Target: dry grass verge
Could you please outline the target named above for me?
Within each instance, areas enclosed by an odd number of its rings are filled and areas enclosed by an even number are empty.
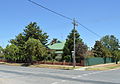
[[[45,68],[58,69],[69,70],[81,68],[81,66],[76,66],[74,69],[73,66],[61,65],[56,65],[42,64],[36,64],[34,65],[24,66],[26,67],[40,68]],[[12,63],[0,62],[0,64],[3,64],[13,66],[23,66],[26,64],[21,63],[23,64],[16,63]]]
[[[96,70],[94,71],[99,70],[107,70],[120,68],[120,64],[107,64],[103,65],[99,66],[101,65],[98,66],[94,66],[86,68],[86,70],[94,70],[92,71]]]
[[[33,67],[46,68],[57,69],[70,70],[80,68],[82,66],[76,66],[74,69],[73,66],[60,65],[52,65],[44,64],[40,64],[38,65],[32,65],[29,67]]]

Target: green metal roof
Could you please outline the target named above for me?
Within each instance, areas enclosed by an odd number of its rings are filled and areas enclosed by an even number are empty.
[[[60,42],[62,43],[56,43],[52,45],[48,45],[49,50],[50,49],[57,50],[62,50],[64,48],[65,42]]]

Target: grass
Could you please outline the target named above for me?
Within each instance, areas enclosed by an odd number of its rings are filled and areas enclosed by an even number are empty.
[[[111,69],[120,68],[120,64],[116,64],[115,66],[109,66],[106,68]]]
[[[46,68],[57,69],[70,70],[80,68],[82,66],[76,66],[74,69],[73,66],[60,65],[52,65],[44,64],[40,64],[38,65],[32,65],[29,67],[33,67]]]
[[[78,69],[82,67],[83,66],[76,66],[74,69],[73,66],[60,65],[56,65],[42,64],[34,64],[36,65],[25,66],[27,67],[40,68],[47,68],[56,69],[69,70]],[[120,68],[120,64],[99,64],[101,65],[88,66],[89,67],[84,70],[90,71],[88,70],[92,71],[90,70],[95,71],[100,71],[107,70]],[[0,64],[3,64],[13,66],[22,66],[25,64],[21,63],[22,64],[16,63],[12,63],[0,62]]]
[[[56,65],[42,64],[37,64],[33,65],[25,66],[27,67],[40,68],[45,68],[58,69],[67,70],[71,70],[81,68],[81,66],[76,66],[74,69],[73,66],[60,65]],[[21,63],[12,63],[0,62],[0,64],[3,64],[13,66],[23,66],[24,64],[23,63],[19,64]]]
[[[120,68],[120,64],[111,64],[103,66],[90,67],[86,68],[86,70],[89,70],[95,71],[99,70],[97,71],[107,70]]]
[[[107,68],[103,67],[96,67],[94,68],[86,68],[86,71],[90,70],[91,71],[98,71],[107,70]]]
[[[0,64],[3,64],[13,66],[21,66],[23,64],[15,63],[10,63],[4,62],[0,62]]]

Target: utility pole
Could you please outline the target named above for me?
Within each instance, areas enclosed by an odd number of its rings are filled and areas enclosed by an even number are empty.
[[[73,19],[73,24],[72,22],[74,31],[74,38],[73,36],[74,40],[74,45],[73,58],[73,66],[75,69],[76,63],[76,59],[74,58],[76,58],[75,54],[76,50],[75,49],[76,43],[75,40],[76,40],[75,36],[76,38],[75,33],[76,35],[75,30],[76,26],[78,26],[78,25],[75,19]]]

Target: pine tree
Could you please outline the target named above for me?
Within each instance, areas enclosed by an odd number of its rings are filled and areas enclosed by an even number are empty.
[[[44,46],[47,42],[48,37],[47,33],[43,33],[43,32],[39,27],[39,25],[38,27],[36,22],[33,22],[32,24],[32,22],[27,26],[26,27],[24,30],[23,34],[25,37],[26,42],[29,38],[30,38],[38,39]]]
[[[75,32],[75,43],[77,44],[82,42],[82,38],[81,40],[80,35],[77,30],[72,29],[71,33],[67,36],[66,42],[63,50],[63,60],[67,60],[66,58],[70,58],[68,60],[71,60],[72,63],[72,53],[74,45],[74,37],[73,39],[74,35],[74,30]],[[71,57],[66,57],[66,56],[70,56]]]
[[[38,41],[45,47],[48,40],[48,36],[46,32],[45,34],[39,27],[36,22],[31,22],[30,24],[26,26],[23,32],[23,33],[18,34],[15,39],[12,39],[11,38],[10,43],[15,45],[19,48],[19,52],[18,55],[20,59],[19,61],[24,62],[26,61],[26,58],[25,58],[28,53],[24,51],[26,51],[26,42],[31,38],[36,39]],[[40,52],[39,54],[41,55]],[[38,55],[37,57],[39,57]]]
[[[96,41],[94,46],[93,51],[95,57],[103,57],[103,46],[101,42],[100,41]]]
[[[104,63],[106,63],[106,59],[107,57],[111,57],[111,53],[110,53],[109,49],[108,49],[102,45],[103,44],[99,41],[96,41],[95,46],[94,44],[93,52],[95,57],[100,57],[104,59]]]

